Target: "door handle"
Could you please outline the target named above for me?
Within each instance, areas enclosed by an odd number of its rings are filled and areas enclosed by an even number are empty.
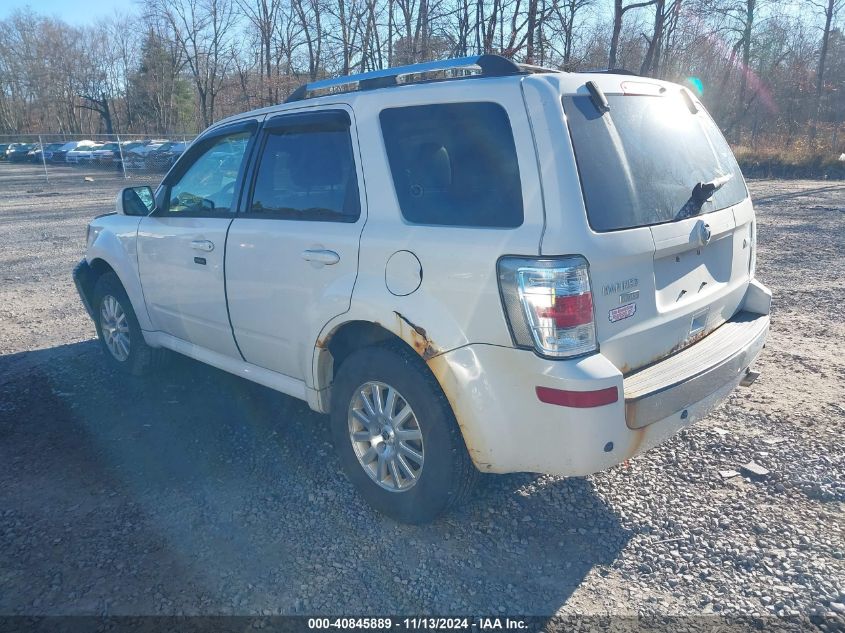
[[[210,252],[214,250],[214,243],[208,240],[193,240],[191,243],[191,248],[195,250]]]
[[[304,260],[325,265],[334,265],[340,261],[340,256],[335,251],[323,249],[308,249],[302,252],[302,256]]]

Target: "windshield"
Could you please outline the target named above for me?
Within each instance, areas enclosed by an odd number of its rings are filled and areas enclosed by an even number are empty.
[[[591,227],[597,231],[609,231],[663,223],[687,217],[694,188],[700,183],[718,182],[719,186],[708,201],[693,206],[703,215],[741,202],[747,195],[745,184],[729,146],[708,114],[701,109],[693,114],[679,94],[675,96],[607,95],[610,110],[602,115],[588,96],[564,96],[563,103],[579,169],[585,203]]]

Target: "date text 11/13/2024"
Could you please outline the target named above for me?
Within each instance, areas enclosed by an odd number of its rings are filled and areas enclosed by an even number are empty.
[[[428,617],[409,617],[398,619],[386,617],[364,618],[309,618],[307,627],[311,630],[345,629],[352,630],[432,630],[436,631],[451,630],[528,630],[529,626],[525,619],[501,617],[480,617],[472,618],[466,617],[450,618]]]

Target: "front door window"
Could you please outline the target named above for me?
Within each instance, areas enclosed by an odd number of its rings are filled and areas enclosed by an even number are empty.
[[[251,132],[239,132],[213,139],[205,149],[169,189],[167,209],[168,214],[181,215],[217,215],[230,213],[233,209],[236,184]]]

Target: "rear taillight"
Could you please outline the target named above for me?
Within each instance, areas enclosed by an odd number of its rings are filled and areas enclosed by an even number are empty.
[[[592,298],[587,261],[581,256],[569,256],[564,258],[540,259],[517,257],[503,257],[498,264],[498,275],[501,294],[515,344],[521,347],[530,347],[543,356],[562,358],[590,353],[597,349]]]

